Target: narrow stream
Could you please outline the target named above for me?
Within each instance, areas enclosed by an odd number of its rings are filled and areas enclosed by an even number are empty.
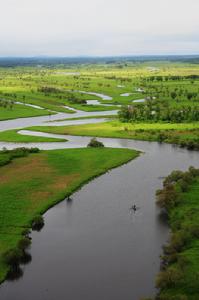
[[[66,125],[66,124],[70,125],[69,121],[64,121],[67,119],[83,117],[102,116],[112,115],[116,115],[118,111],[117,110],[105,111],[86,112],[84,111],[74,110],[77,112],[72,114],[70,113],[58,113],[54,115],[44,116],[35,117],[23,118],[14,119],[12,120],[0,121],[0,131],[3,131],[13,129],[18,129],[31,126],[59,126]],[[77,122],[81,122],[88,123],[91,121],[84,119],[86,120],[76,120],[75,119],[76,123],[71,121],[73,124],[77,124]],[[60,122],[51,122],[53,121],[58,121]],[[101,120],[99,119],[95,119],[99,121]]]

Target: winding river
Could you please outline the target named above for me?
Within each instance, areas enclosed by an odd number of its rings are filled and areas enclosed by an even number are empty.
[[[45,215],[45,225],[41,232],[31,232],[32,244],[30,250],[32,262],[21,267],[24,275],[17,280],[4,282],[0,287],[0,300],[54,300],[58,299],[81,300],[138,300],[142,297],[153,296],[156,292],[154,281],[160,265],[159,257],[163,244],[168,240],[169,230],[165,223],[161,218],[155,203],[155,191],[161,186],[162,178],[166,176],[174,169],[186,170],[190,165],[199,166],[199,152],[190,151],[167,144],[161,144],[154,142],[147,142],[124,139],[99,138],[105,145],[111,147],[129,148],[138,149],[143,152],[138,158],[97,178],[72,195],[72,199],[63,201],[48,211]],[[45,149],[85,147],[91,138],[67,136],[68,142],[29,144]],[[7,121],[8,128],[20,128],[41,123],[46,120],[46,116],[24,120]],[[13,148],[22,144],[6,143],[0,143],[0,147]],[[135,203],[140,208],[134,213],[130,208]],[[23,130],[20,134],[31,134]],[[59,137],[63,135],[49,135]],[[4,124],[5,131],[5,122],[0,122]]]

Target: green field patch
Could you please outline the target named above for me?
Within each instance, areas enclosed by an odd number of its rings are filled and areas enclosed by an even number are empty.
[[[31,132],[30,131],[30,135],[25,135],[18,133],[19,129],[15,130],[15,129],[13,130],[9,130],[1,132],[0,133],[0,141],[7,142],[26,143],[31,143],[50,142],[59,142],[68,141],[65,139],[57,138],[45,137],[35,136],[31,136]]]

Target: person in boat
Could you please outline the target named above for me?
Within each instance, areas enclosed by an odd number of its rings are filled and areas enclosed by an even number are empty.
[[[135,211],[137,210],[137,208],[135,204],[130,208]]]

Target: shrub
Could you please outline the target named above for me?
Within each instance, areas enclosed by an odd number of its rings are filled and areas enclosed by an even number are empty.
[[[26,156],[30,153],[38,153],[40,151],[39,148],[30,148],[30,149],[23,147],[19,148],[18,148],[11,150],[7,150],[6,148],[2,148],[4,149],[0,151],[0,166],[6,165],[12,161],[12,159]]]
[[[24,237],[19,241],[18,245],[19,249],[24,250],[29,246],[31,242],[30,238],[26,237]]]
[[[171,209],[169,208],[176,206],[179,201],[179,194],[176,190],[174,186],[171,184],[169,184],[165,186],[163,190],[158,190],[156,193],[157,203],[161,208],[165,208],[167,210]]]
[[[38,216],[35,216],[32,222],[32,228],[33,230],[37,230],[37,231],[41,230],[41,229],[44,225],[44,220],[42,216],[40,215],[36,215]]]
[[[178,182],[178,184],[182,192],[186,192],[188,190],[189,186],[189,185],[184,179],[180,179]]]
[[[157,136],[157,141],[161,143],[161,142],[165,141],[168,137],[163,131],[161,134],[160,132]]]
[[[39,148],[33,147],[35,148],[30,148],[29,151],[31,153],[37,153],[41,150]]]
[[[177,285],[182,278],[182,273],[181,271],[174,268],[170,268],[166,270],[159,273],[156,280],[156,287],[162,289],[172,287]]]
[[[188,297],[186,295],[178,294],[179,295],[172,296],[168,295],[170,296],[166,295],[160,295],[155,298],[157,300],[188,300]]]
[[[171,237],[170,246],[170,247],[175,250],[173,251],[180,252],[182,248],[186,245],[187,241],[190,239],[190,234],[189,232],[181,231],[176,231],[178,232],[173,233]]]
[[[191,225],[189,229],[190,231],[190,235],[191,233],[194,237],[199,238],[199,224],[193,224],[195,225]]]
[[[0,166],[3,166],[10,163],[11,159],[10,155],[6,153],[4,154],[0,154]]]
[[[17,248],[16,249],[12,249],[8,251],[4,254],[4,259],[5,263],[11,266],[15,266],[19,264],[21,257],[22,259],[23,254],[21,250]]]
[[[189,172],[191,173],[193,177],[199,176],[199,169],[197,169],[192,166],[189,167]]]
[[[191,184],[192,183],[194,178],[193,177],[191,173],[187,171],[188,172],[184,172],[183,174],[183,178],[182,179],[189,184]]]
[[[96,139],[97,138],[92,138],[87,146],[88,147],[96,147],[97,148],[104,147],[104,144]]]
[[[189,261],[187,257],[185,256],[179,255],[177,260],[178,262],[179,267],[183,270],[184,270],[187,265],[188,265]]]
[[[179,170],[175,170],[168,176],[167,176],[163,183],[164,186],[168,185],[168,184],[176,182],[180,179],[183,178],[183,174],[185,174],[181,171]]]

